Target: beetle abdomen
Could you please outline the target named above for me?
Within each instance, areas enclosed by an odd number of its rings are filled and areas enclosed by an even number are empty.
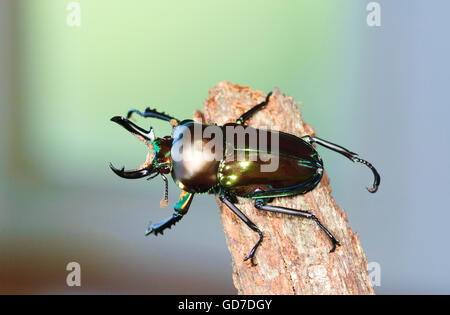
[[[251,143],[250,137],[246,137],[244,143],[238,144],[237,140],[233,144],[227,143],[225,157],[219,166],[218,175],[219,185],[238,196],[250,198],[291,196],[305,193],[313,189],[321,180],[323,173],[323,165],[322,160],[315,149],[301,138],[281,132],[274,134],[269,131],[263,131],[253,128],[260,140],[260,133],[266,133],[266,148],[261,150],[260,141]],[[256,158],[251,156],[251,152],[256,153]]]
[[[228,161],[224,160],[220,165],[218,175],[219,184],[231,192],[238,196],[249,198],[290,196],[305,193],[311,190],[320,182],[323,171],[322,165],[313,161],[295,159],[291,157],[279,156],[279,166],[275,172],[261,172],[261,161]]]

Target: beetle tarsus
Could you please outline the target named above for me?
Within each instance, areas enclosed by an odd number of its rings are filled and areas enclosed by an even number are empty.
[[[337,246],[341,246],[341,244],[335,239],[333,240],[332,241],[332,248],[329,253],[331,253],[335,252]]]
[[[144,116],[144,114],[138,110],[134,109],[130,109],[127,114],[126,117],[126,119],[130,119],[132,117],[133,113],[135,113],[141,116]]]
[[[263,240],[263,236],[262,232],[258,230],[258,233],[260,238],[253,248],[252,249],[247,257],[244,258],[244,261],[248,261],[250,259],[251,264],[252,266],[256,266],[257,265],[254,261],[254,257],[256,250]]]
[[[261,103],[256,105],[239,117],[235,122],[237,124],[244,125],[246,120],[248,120],[251,116],[264,107],[269,103],[270,96],[272,95],[272,92],[269,92],[266,96],[266,100]]]
[[[365,188],[371,193],[375,193],[378,189],[380,182],[380,176],[377,171],[373,166],[372,164],[365,160],[359,158],[355,156],[353,159],[354,163],[355,162],[361,163],[367,166],[372,171],[374,176],[374,180],[373,184],[371,188],[367,187]]]
[[[298,216],[311,219],[321,228],[330,239],[332,243],[332,248],[329,253],[335,252],[336,246],[340,246],[339,241],[335,238],[333,234],[326,229],[317,218],[316,216],[312,214],[308,211],[292,209],[283,207],[269,205],[265,204],[264,199],[257,199],[254,204],[257,209],[267,211],[285,214]]]
[[[254,260],[254,253],[253,255],[245,257],[243,261],[248,261],[250,258],[250,262],[252,266],[256,266],[258,265],[254,262],[253,258]]]
[[[377,191],[380,184],[380,175],[372,164],[365,160],[359,158],[357,154],[343,147],[325,140],[315,137],[305,136],[301,138],[310,144],[316,143],[341,154],[345,156],[352,161],[360,163],[366,165],[372,172],[374,176],[374,181],[372,187],[367,189],[370,193],[374,193]]]
[[[127,114],[126,119],[132,118],[131,117],[133,113],[134,113],[146,118],[155,118],[169,122],[174,121],[178,122],[179,124],[179,120],[162,112],[158,112],[158,111],[154,109],[150,109],[149,107],[145,109],[144,113],[140,112],[139,110],[133,109],[129,110]]]
[[[153,224],[150,222],[145,234],[147,236],[151,235],[149,234],[153,234],[156,236],[159,234],[163,234],[164,230],[171,227],[177,223],[179,221],[180,221],[183,216],[182,215],[178,213],[174,213],[171,217],[165,220],[155,224]]]
[[[225,193],[221,190],[219,193],[219,199],[231,210],[250,228],[255,232],[259,233],[259,239],[252,249],[249,254],[244,260],[245,261],[249,260],[249,258],[252,265],[253,266],[257,266],[254,262],[254,256],[258,247],[262,243],[263,239],[263,235],[262,233],[257,226],[244,215],[235,205],[231,202],[229,197],[225,195]]]

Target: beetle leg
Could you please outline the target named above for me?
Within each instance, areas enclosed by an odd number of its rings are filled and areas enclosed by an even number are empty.
[[[335,252],[336,246],[340,246],[340,244],[336,238],[332,234],[332,233],[327,230],[314,215],[307,211],[299,210],[292,209],[283,207],[269,205],[265,204],[262,199],[257,199],[254,204],[257,209],[267,211],[280,213],[285,214],[294,215],[314,220],[317,225],[325,232],[330,239],[332,243],[332,248],[329,253]]]
[[[176,126],[179,122],[179,120],[162,112],[158,112],[158,111],[154,109],[150,109],[148,106],[143,113],[138,110],[134,109],[129,110],[127,114],[126,119],[132,118],[131,117],[133,113],[135,113],[143,117],[150,118],[155,118],[170,122],[172,124]]]
[[[187,213],[190,205],[192,201],[194,194],[182,190],[179,201],[175,204],[174,209],[175,211],[172,216],[165,220],[155,224],[150,223],[148,229],[147,227],[146,236],[147,236],[153,233],[155,235],[162,234],[165,229],[169,228],[169,229],[179,221],[180,221],[183,216]]]
[[[250,259],[252,266],[257,266],[254,262],[254,256],[258,247],[261,243],[263,240],[263,235],[262,233],[257,226],[244,215],[229,199],[222,191],[219,194],[219,196],[220,200],[231,210],[249,227],[254,231],[258,233],[259,237],[259,239],[246,258],[244,258],[244,262]]]
[[[369,192],[374,193],[376,192],[380,184],[380,175],[372,164],[365,160],[358,158],[358,154],[354,153],[343,147],[327,141],[316,137],[305,136],[301,138],[310,144],[315,143],[319,144],[325,147],[341,154],[345,156],[352,161],[355,162],[361,163],[367,166],[372,171],[374,176],[374,180],[372,188],[367,188]]]
[[[269,92],[266,97],[265,101],[253,107],[236,120],[235,123],[240,125],[244,125],[246,120],[250,118],[250,117],[269,103],[270,96],[272,95],[272,92]]]

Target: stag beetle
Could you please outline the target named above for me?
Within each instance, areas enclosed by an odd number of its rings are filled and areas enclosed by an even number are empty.
[[[230,137],[229,130],[241,126],[246,132],[250,131],[259,136],[263,130],[246,126],[245,122],[254,114],[268,104],[272,93],[266,95],[265,101],[255,106],[246,112],[233,123],[229,123],[222,126],[201,124],[188,119],[181,121],[164,113],[148,108],[143,113],[132,108],[125,117],[117,116],[110,118],[136,136],[154,150],[154,157],[148,156],[146,162],[138,169],[126,172],[123,166],[120,170],[110,164],[111,169],[120,177],[131,179],[147,177],[152,178],[161,175],[165,183],[165,194],[160,206],[166,205],[168,198],[168,184],[166,175],[170,174],[175,182],[182,190],[179,200],[175,205],[173,216],[157,224],[149,224],[146,235],[163,233],[164,230],[174,225],[186,214],[192,201],[194,194],[199,193],[218,194],[220,200],[244,222],[250,229],[259,234],[259,239],[244,260],[249,260],[254,265],[254,255],[263,238],[263,234],[255,224],[251,221],[236,207],[237,197],[241,197],[254,199],[254,205],[257,209],[302,217],[312,219],[326,234],[332,242],[331,254],[340,245],[337,239],[320,222],[310,211],[299,210],[269,205],[273,198],[304,194],[317,186],[323,176],[323,161],[312,144],[316,143],[343,155],[352,161],[364,164],[373,171],[374,179],[372,187],[367,190],[372,193],[376,192],[380,183],[380,177],[374,166],[343,147],[316,137],[309,136],[299,137],[286,133],[277,131],[279,150],[273,154],[273,143],[269,140],[265,149],[261,149],[260,143],[251,141],[248,136],[244,136],[244,141],[237,145],[232,140],[236,140],[236,133]],[[129,120],[134,113],[149,118],[155,118],[169,122],[172,126],[172,135],[156,139],[153,129],[146,131]],[[202,133],[199,138],[191,136],[195,128],[205,131],[209,126],[225,134],[221,140],[224,145],[221,149],[206,151],[205,144],[213,138]],[[248,152],[254,152],[279,159],[278,168],[270,173],[262,172],[260,168],[264,163],[261,158],[249,159]],[[235,157],[240,151],[245,153],[240,159]],[[217,159],[211,157],[218,153],[224,157]],[[272,137],[275,132],[264,130],[268,134]],[[182,158],[174,159],[175,152]],[[174,151],[178,146],[178,152]]]

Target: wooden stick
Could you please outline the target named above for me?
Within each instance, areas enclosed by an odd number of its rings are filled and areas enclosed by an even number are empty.
[[[227,242],[231,254],[233,270],[233,280],[239,294],[375,294],[367,270],[367,261],[357,234],[351,231],[345,212],[340,210],[332,197],[328,178],[325,173],[322,180],[314,190],[304,195],[277,199],[271,204],[296,209],[310,210],[335,236],[341,244],[334,253],[329,253],[331,242],[312,220],[255,210],[252,200],[239,198],[238,208],[258,226],[264,235],[264,241],[257,251],[256,256],[257,267],[252,267],[243,260],[258,239],[257,234],[252,231],[217,199]],[[203,113],[196,111],[193,120],[221,124],[232,122],[244,112],[265,99],[265,94],[260,91],[253,91],[248,87],[234,85],[228,82],[222,82],[210,91],[209,99],[203,103]],[[276,88],[267,106],[248,121],[248,125],[256,127],[263,126],[301,136],[306,135],[316,135],[312,127],[303,121],[298,106],[292,98],[284,95]]]

